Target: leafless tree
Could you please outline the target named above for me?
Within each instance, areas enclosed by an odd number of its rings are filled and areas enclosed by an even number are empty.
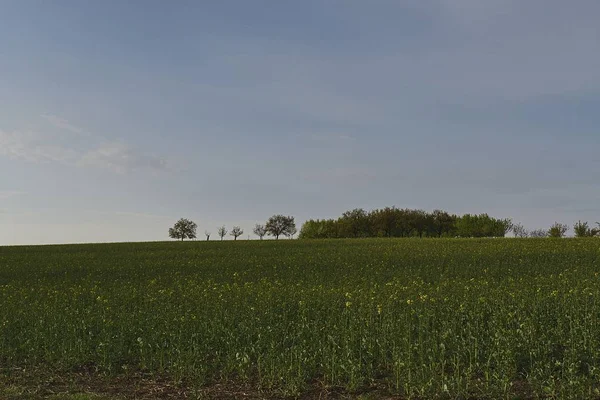
[[[264,225],[260,224],[256,224],[254,228],[253,233],[256,235],[261,239],[259,240],[263,240],[263,238],[267,233],[266,227]]]
[[[288,239],[293,239],[293,237],[297,232],[297,230],[295,226],[294,226],[292,227],[291,227],[284,233],[286,237],[290,238]]]
[[[544,238],[548,236],[548,232],[546,230],[540,229],[536,229],[529,232],[529,237],[534,238]]]
[[[522,224],[518,223],[516,223],[512,226],[512,230],[515,237],[521,238],[525,238],[529,236],[529,234]]]
[[[227,233],[228,232],[225,226],[224,225],[220,227],[219,227],[217,232],[222,241],[224,237]]]
[[[238,226],[234,226],[231,231],[230,235],[234,237],[234,241],[238,239],[236,238],[240,236],[243,234],[243,230]]]

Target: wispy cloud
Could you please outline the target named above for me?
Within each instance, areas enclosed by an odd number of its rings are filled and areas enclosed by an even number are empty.
[[[26,132],[7,132],[0,130],[0,156],[36,163],[53,162],[71,166],[92,167],[107,169],[121,174],[143,169],[158,170],[168,170],[169,168],[165,159],[139,151],[123,142],[117,141],[99,145],[91,141],[82,145],[76,146],[72,143],[50,135],[42,135]]]
[[[7,132],[0,130],[0,154],[13,159],[19,159],[31,162],[57,162],[65,164],[73,163],[77,157],[77,152],[73,149],[65,147],[59,144],[46,143],[41,136],[30,132]]]
[[[77,163],[82,166],[92,166],[109,169],[118,173],[124,173],[135,170],[141,169],[164,170],[169,169],[166,160],[153,155],[139,153],[127,145],[121,142],[111,142],[84,153]]]
[[[67,120],[58,116],[50,114],[41,114],[40,116],[47,121],[53,126],[60,129],[65,130],[69,132],[81,135],[89,136],[91,134],[86,130],[73,124]]]
[[[0,191],[0,200],[5,199],[16,196],[25,194],[23,193],[25,192],[11,190],[9,191]]]

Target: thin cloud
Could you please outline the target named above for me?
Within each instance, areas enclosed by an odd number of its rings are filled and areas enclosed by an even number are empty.
[[[83,154],[77,165],[86,166],[93,166],[108,169],[121,174],[135,170],[143,169],[160,170],[168,170],[167,161],[159,157],[147,154],[143,154],[136,151],[122,142],[111,142]]]
[[[24,192],[11,190],[12,191],[0,191],[0,200],[6,199],[12,197],[22,195],[24,194]]]
[[[40,136],[33,133],[17,132],[7,132],[0,130],[0,154],[13,159],[19,159],[31,162],[57,162],[65,164],[73,163],[77,157],[77,152],[73,149],[68,148],[61,145],[45,143]]]
[[[67,120],[58,116],[50,114],[42,114],[39,116],[47,121],[52,125],[57,128],[73,133],[80,135],[88,136],[91,134],[86,130],[73,124]]]
[[[47,135],[43,136],[38,134],[27,132],[7,132],[0,130],[0,156],[5,156],[9,158],[35,163],[41,163],[52,162],[70,166],[103,168],[122,174],[138,170],[145,170],[164,171],[170,169],[165,159],[154,155],[143,153],[120,141],[111,142],[101,145],[95,145],[88,143],[77,147],[72,143],[60,138]]]

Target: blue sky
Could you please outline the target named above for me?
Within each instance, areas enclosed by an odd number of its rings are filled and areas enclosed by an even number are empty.
[[[336,217],[351,207],[375,208],[390,205],[431,210],[439,207],[455,213],[484,212],[522,222],[527,228],[546,228],[556,220],[571,225],[577,220],[600,221],[600,53],[599,2],[550,0],[262,1],[52,1],[0,0],[0,244],[165,240],[168,228],[179,216],[196,219],[201,233],[223,224],[242,226],[249,234],[253,225],[276,213],[295,215],[298,223],[308,218]]]

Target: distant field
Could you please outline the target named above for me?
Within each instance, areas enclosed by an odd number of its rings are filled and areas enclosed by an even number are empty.
[[[241,397],[242,391],[255,397],[306,396],[430,398],[600,398],[600,239],[360,239],[356,240],[197,242],[0,247],[0,398],[107,399],[119,398],[202,397]]]

